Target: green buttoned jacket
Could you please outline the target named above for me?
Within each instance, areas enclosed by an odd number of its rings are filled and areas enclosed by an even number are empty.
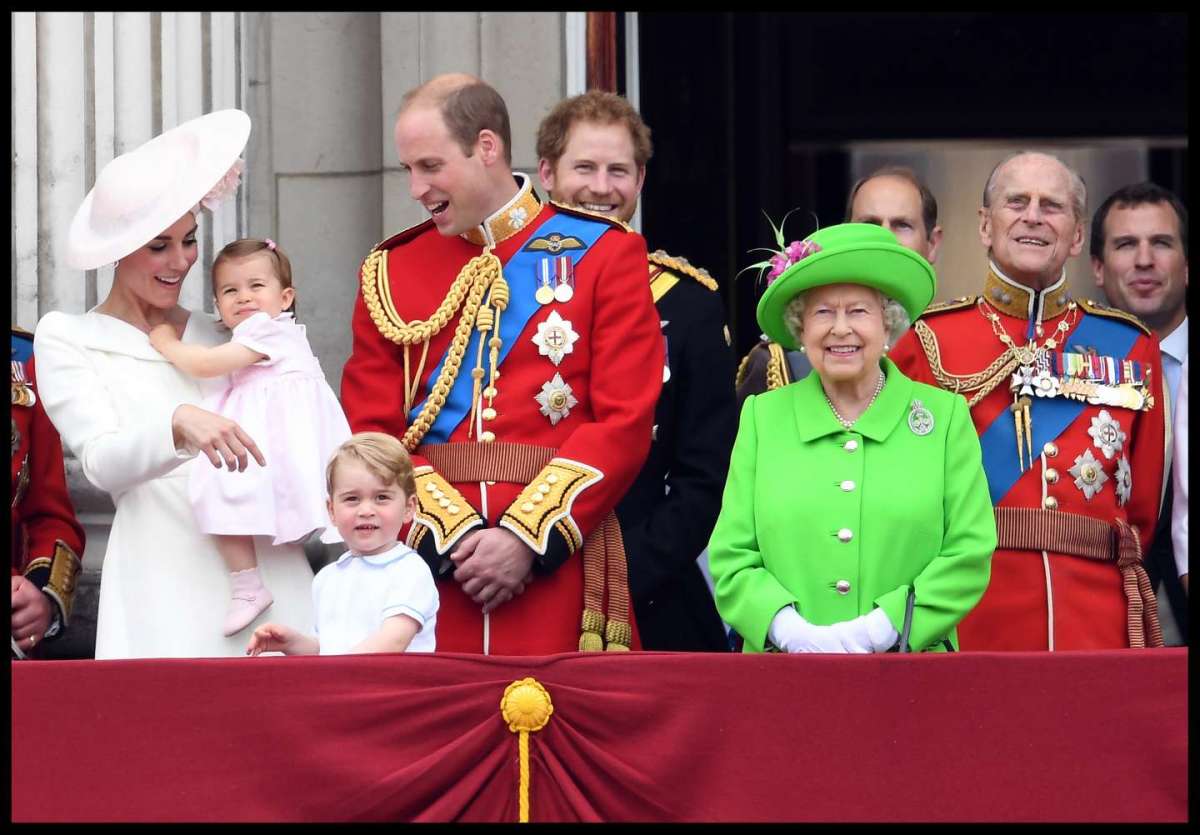
[[[899,633],[910,589],[916,589],[910,639],[913,652],[930,648],[948,638],[957,649],[956,626],[985,593],[997,539],[993,510],[981,459],[981,447],[964,397],[908,379],[889,359],[882,359],[887,381],[875,401],[847,431],[834,417],[816,373],[774,391],[748,398],[743,407],[721,509],[708,549],[718,611],[744,638],[746,651],[763,651],[772,619],[779,609],[791,603],[811,624],[824,625],[849,620],[881,607]],[[922,436],[913,429],[916,400],[932,415],[932,429]]]

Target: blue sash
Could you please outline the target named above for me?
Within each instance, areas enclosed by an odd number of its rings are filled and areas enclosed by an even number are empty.
[[[1016,451],[1016,437],[1013,413],[1006,408],[980,436],[985,472],[993,505],[998,505],[1022,474]],[[1122,358],[1126,356],[1136,342],[1138,330],[1125,323],[1096,315],[1084,315],[1080,324],[1068,337],[1062,349],[1069,352],[1089,345],[1101,354]],[[1072,424],[1088,403],[1064,397],[1045,398],[1033,397],[1030,407],[1033,436],[1031,446],[1035,459],[1045,443],[1053,440]]]
[[[537,286],[536,270],[539,262],[550,255],[544,250],[530,251],[523,247],[501,267],[510,290],[508,307],[500,315],[500,337],[502,341],[497,367],[501,366],[528,322],[541,306],[534,297]],[[473,381],[469,370],[474,366],[481,334],[474,328],[460,370],[443,407],[424,439],[423,443],[446,443],[453,431],[469,413],[472,405]],[[584,248],[565,250],[559,254],[570,256],[573,269],[600,236],[611,227],[604,222],[556,212],[540,226],[531,240],[557,232],[564,237],[572,236],[584,243]],[[415,421],[425,404],[428,394],[409,414],[409,426]],[[444,354],[429,379],[436,380],[447,360]],[[484,354],[485,374],[487,366],[487,350]]]

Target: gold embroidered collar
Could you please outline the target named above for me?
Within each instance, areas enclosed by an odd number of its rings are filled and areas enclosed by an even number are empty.
[[[1013,317],[1040,322],[1044,319],[1056,317],[1066,309],[1070,299],[1067,289],[1065,266],[1058,281],[1040,293],[1005,276],[993,262],[989,261],[989,266],[984,288],[984,297],[987,303],[997,310]]]
[[[521,172],[513,172],[513,175],[521,185],[513,198],[500,209],[485,219],[481,225],[462,233],[462,237],[474,245],[493,247],[522,230],[535,218],[541,208],[541,204],[533,190],[531,177]]]

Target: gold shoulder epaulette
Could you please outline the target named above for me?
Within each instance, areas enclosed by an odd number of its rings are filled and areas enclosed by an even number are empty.
[[[660,249],[648,254],[648,259],[651,263],[689,277],[711,291],[718,291],[718,285],[715,279],[704,269],[690,264],[685,258],[672,256]]]
[[[922,318],[934,314],[960,309],[974,305],[978,299],[978,295],[969,295],[954,299],[949,301],[932,304],[925,309],[921,314]]]
[[[1123,320],[1135,326],[1146,335],[1152,335],[1152,331],[1148,327],[1140,318],[1125,311],[1107,306],[1093,300],[1080,298],[1075,300],[1083,310],[1091,314]]]
[[[619,228],[627,232],[635,231],[625,222],[604,214],[584,209],[576,205],[567,204],[551,200],[550,204],[563,213],[574,215],[605,222],[614,227]]]
[[[434,223],[431,217],[425,220],[387,238],[375,245],[371,251],[380,251],[390,249],[424,231]]]

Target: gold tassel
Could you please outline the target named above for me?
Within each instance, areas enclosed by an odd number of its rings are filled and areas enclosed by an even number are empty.
[[[581,633],[579,644],[579,652],[596,652],[605,650],[602,634],[605,627],[604,616],[599,612],[589,609],[584,609],[582,618]]]
[[[606,651],[629,651],[632,640],[632,630],[628,623],[613,620],[609,620],[606,626]]]

